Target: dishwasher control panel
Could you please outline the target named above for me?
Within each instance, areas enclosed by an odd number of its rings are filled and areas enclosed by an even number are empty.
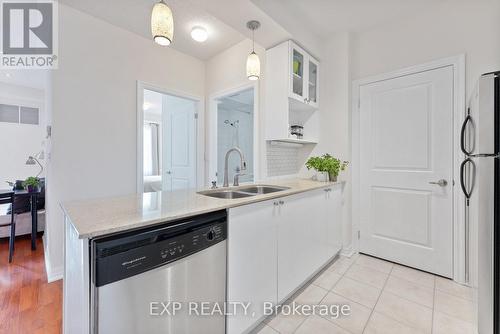
[[[162,259],[174,260],[180,257],[187,253],[191,254],[196,251],[201,250],[221,241],[226,239],[226,233],[225,224],[221,224],[213,225],[209,227],[201,229],[189,234],[183,236],[179,238],[174,238],[168,242],[165,248],[160,251],[160,255]]]
[[[174,225],[171,224],[167,226],[134,234],[129,232],[122,238],[106,238],[101,241],[97,240],[93,244],[93,253],[94,271],[93,276],[94,284],[98,287],[118,281],[179,260],[225,240],[227,236],[227,218],[225,213],[217,215],[212,214],[212,219],[208,221],[194,219]],[[203,218],[208,217],[204,214]]]

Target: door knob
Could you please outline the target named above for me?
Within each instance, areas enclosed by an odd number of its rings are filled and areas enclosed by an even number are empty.
[[[441,179],[436,182],[429,182],[429,184],[440,185],[438,186],[444,187],[448,185],[448,183],[445,179]]]
[[[171,171],[167,171],[166,174],[170,174],[169,175],[173,173]]]

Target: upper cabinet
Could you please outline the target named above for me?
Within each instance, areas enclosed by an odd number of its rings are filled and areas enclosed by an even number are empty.
[[[302,48],[292,41],[286,41],[266,51],[266,65],[265,76],[266,80],[265,91],[265,118],[266,140],[291,142],[307,144],[316,144],[319,137],[319,118],[317,110],[319,106],[319,81],[320,63]]]
[[[292,41],[288,41],[289,47],[289,76],[290,80],[289,89],[290,89],[289,96],[297,101],[313,108],[318,108],[319,104],[318,87],[318,78],[319,62]]]

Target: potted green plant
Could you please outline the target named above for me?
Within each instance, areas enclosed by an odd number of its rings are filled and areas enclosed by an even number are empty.
[[[312,157],[307,160],[306,164],[305,164],[308,170],[313,169],[317,171],[316,178],[317,180],[323,182],[327,182],[328,180],[328,167],[323,157]]]
[[[340,171],[344,171],[347,166],[349,162],[347,161],[341,161],[341,160],[334,157],[329,154],[324,154],[322,159],[325,159],[325,163],[329,176],[329,180],[333,182],[336,182]]]
[[[40,184],[40,180],[36,177],[28,177],[24,182],[23,180],[23,185],[28,192],[31,192],[36,191]]]
[[[313,169],[317,171],[316,179],[319,181],[325,182],[329,181],[336,182],[339,173],[344,170],[348,164],[348,162],[335,158],[329,154],[325,154],[319,157],[310,157],[306,163],[306,167],[309,169]]]

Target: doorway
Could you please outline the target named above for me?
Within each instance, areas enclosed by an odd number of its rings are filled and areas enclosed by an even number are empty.
[[[457,194],[454,190],[454,178],[456,174],[456,145],[453,139],[456,133],[457,118],[461,116],[456,81],[458,69],[454,64],[443,62],[372,78],[355,83],[354,91],[358,96],[358,113],[353,116],[353,161],[356,165],[353,181],[353,217],[359,251],[374,256],[450,278],[457,277],[458,268],[455,262],[459,258],[463,260],[463,256],[454,257],[454,252],[459,248],[458,239],[459,224],[456,205]]]
[[[166,93],[157,90],[144,88],[142,92],[142,122],[140,142],[141,160],[141,174],[142,192],[172,191],[197,187],[197,115],[198,101],[192,99]]]
[[[223,93],[211,98],[211,129],[216,129],[210,134],[211,148],[211,154],[209,164],[209,168],[210,180],[215,181],[219,184],[223,183],[225,163],[225,155],[232,148],[237,147],[242,151],[246,162],[247,169],[244,171],[240,171],[240,160],[238,154],[233,154],[228,157],[228,172],[230,181],[236,173],[240,173],[240,182],[251,182],[256,179],[255,175],[256,157],[255,151],[257,146],[255,133],[257,120],[255,111],[256,102],[255,91],[255,87],[251,85]]]

